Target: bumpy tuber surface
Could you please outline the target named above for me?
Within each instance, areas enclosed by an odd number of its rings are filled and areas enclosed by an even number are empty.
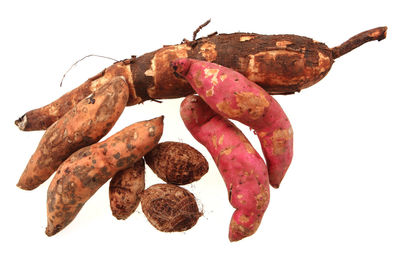
[[[133,167],[128,168],[124,170],[120,171],[111,179],[109,188],[109,192],[110,206],[113,216],[120,220],[124,220],[128,218],[137,208],[140,202],[140,197],[144,190],[145,186],[145,164],[143,158],[134,163]]]
[[[79,149],[97,142],[111,130],[125,108],[129,94],[127,83],[123,77],[118,76],[101,87],[89,96],[82,100],[62,117],[48,128],[44,134],[36,150],[30,159],[17,185],[20,189],[30,190],[34,189],[47,180],[63,161],[74,152]]]
[[[207,148],[214,160],[225,182],[228,192],[229,201],[236,210],[231,219],[229,230],[229,237],[230,241],[238,241],[255,233],[259,226],[270,199],[268,174],[268,170],[263,160],[244,135],[233,123],[214,112],[199,96],[192,95],[185,98],[181,105],[180,113],[185,125],[195,139]]]
[[[145,155],[145,159],[147,164],[159,178],[170,184],[183,185],[197,181],[208,172],[208,162],[201,153],[194,148],[187,144],[178,142],[164,142],[158,144],[154,149]]]
[[[142,209],[149,222],[157,229],[164,232],[182,232],[191,229],[197,222],[199,218],[202,215],[198,208],[194,195],[187,190],[178,186],[169,184],[156,184],[146,189],[142,195],[141,202]]]
[[[260,141],[264,155],[266,159],[269,173],[269,179],[272,186],[278,188],[291,162],[293,155],[293,132],[289,120],[279,104],[266,92],[260,87],[239,73],[231,69],[212,63],[189,59],[178,59],[172,62],[172,66],[177,74],[185,78],[204,101],[216,112],[222,116],[227,118],[236,120],[250,127],[255,130]]]
[[[46,129],[48,127],[78,102],[115,76],[124,76],[129,86],[130,94],[128,105],[132,105],[153,99],[179,98],[193,93],[192,89],[186,81],[175,77],[169,66],[170,61],[179,58],[189,58],[212,62],[234,69],[262,87],[270,94],[291,94],[314,84],[323,78],[329,71],[335,59],[365,43],[374,40],[381,40],[385,38],[387,27],[379,27],[358,34],[341,45],[331,49],[324,44],[305,37],[294,35],[264,35],[248,33],[219,34],[176,45],[170,45],[138,57],[118,62],[97,75],[91,78],[83,84],[52,103],[40,108],[28,112],[14,122],[20,129],[26,131]]]
[[[66,227],[76,216],[82,207],[97,190],[119,171],[129,168],[138,160],[139,160],[155,146],[157,145],[163,131],[163,116],[151,120],[139,122],[127,127],[101,142],[83,148],[77,151],[61,164],[49,186],[47,196],[47,222],[46,235],[51,236],[57,233]]]

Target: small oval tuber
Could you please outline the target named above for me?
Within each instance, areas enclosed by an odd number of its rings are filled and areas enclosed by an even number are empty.
[[[140,197],[144,190],[145,186],[145,166],[143,158],[135,162],[133,166],[127,169],[123,170],[119,172],[111,179],[109,189],[109,193],[110,205],[112,212],[113,216],[120,220],[125,220],[135,211],[138,206],[140,202]]]
[[[147,164],[159,178],[170,184],[183,185],[191,183],[200,179],[203,175],[207,173],[209,167],[207,161],[201,153],[189,145],[184,143],[176,142],[164,142],[159,144],[151,151],[144,156]]]
[[[200,216],[202,215],[198,208],[194,195],[187,190],[178,186],[169,184],[156,184],[146,189],[142,195],[141,202],[142,209],[149,222],[157,229],[163,232],[179,232],[188,230],[196,224]]]

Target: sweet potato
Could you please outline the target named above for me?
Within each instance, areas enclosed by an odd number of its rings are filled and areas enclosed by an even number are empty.
[[[136,161],[139,160],[157,144],[163,132],[163,116],[151,120],[139,122],[127,127],[103,141],[83,148],[74,153],[60,165],[53,179],[50,184],[47,195],[47,222],[46,235],[51,236],[57,233],[66,227],[76,216],[82,207],[91,196],[105,183],[118,172],[133,166]]]
[[[254,129],[261,143],[262,149],[267,162],[270,182],[273,187],[278,188],[291,162],[293,154],[293,132],[288,118],[278,103],[266,92],[260,87],[239,73],[231,69],[212,63],[184,58],[173,61],[172,66],[175,70],[175,72],[185,78],[204,101],[216,112],[222,116],[236,120]]]
[[[176,45],[170,45],[147,54],[118,62],[52,103],[40,108],[28,112],[14,122],[20,129],[26,131],[46,129],[79,101],[116,75],[123,75],[129,84],[130,94],[128,105],[132,105],[153,99],[178,98],[194,93],[189,84],[185,81],[174,76],[169,66],[170,61],[179,58],[190,58],[212,62],[234,69],[272,94],[291,94],[314,84],[323,78],[328,72],[335,59],[365,43],[374,40],[381,40],[385,38],[387,27],[379,27],[358,34],[341,45],[331,49],[323,43],[317,42],[309,38],[295,35],[264,35],[248,33],[219,34]]]
[[[164,232],[182,232],[191,229],[197,222],[199,218],[202,215],[198,208],[194,195],[187,190],[178,186],[169,184],[156,184],[146,189],[143,194],[141,200],[141,204],[143,212],[150,223],[157,229]]]
[[[147,164],[159,178],[170,184],[183,185],[198,181],[208,170],[208,162],[201,153],[189,145],[184,143],[176,142],[164,142],[158,144],[154,149],[145,155],[145,159]]]
[[[185,98],[181,104],[180,113],[185,125],[195,139],[207,148],[214,160],[225,182],[228,192],[229,200],[231,204],[236,210],[233,215],[230,223],[229,232],[229,237],[230,241],[238,241],[255,233],[259,226],[264,213],[269,203],[270,196],[269,189],[268,170],[263,160],[244,135],[233,123],[214,112],[199,96],[192,95]]]
[[[145,164],[143,158],[134,163],[133,167],[128,168],[119,172],[111,179],[109,189],[109,193],[110,205],[113,216],[120,220],[125,220],[135,211],[139,204],[141,195],[143,193],[145,186]]]
[[[36,150],[30,159],[25,169],[18,182],[17,186],[26,190],[32,190],[47,180],[63,161],[74,152],[79,149],[97,142],[111,130],[126,106],[129,94],[127,83],[123,77],[118,76],[98,89],[88,97],[82,100],[62,117],[48,128],[44,134]]]

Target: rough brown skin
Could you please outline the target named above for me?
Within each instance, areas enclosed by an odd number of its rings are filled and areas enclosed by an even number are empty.
[[[129,168],[153,148],[157,145],[163,131],[163,116],[151,120],[139,122],[125,128],[104,141],[82,148],[74,153],[60,165],[49,187],[47,195],[47,218],[48,224],[46,230],[46,235],[51,236],[57,233],[66,227],[76,216],[82,207],[91,196],[104,184],[119,171]]]
[[[147,164],[159,178],[168,183],[178,185],[185,185],[197,181],[208,172],[209,167],[207,161],[201,153],[189,145],[184,143],[174,142],[164,142],[159,144],[151,151],[144,156]]]
[[[17,185],[20,189],[30,190],[34,189],[47,180],[63,161],[74,152],[81,148],[97,142],[110,131],[122,113],[126,105],[129,95],[128,86],[123,77],[119,76],[114,78],[108,83],[103,86],[88,97],[82,100],[62,117],[48,128],[44,134],[36,150],[30,159]]]
[[[143,194],[141,200],[141,204],[143,212],[151,224],[157,229],[163,232],[179,232],[188,230],[196,224],[200,216],[202,215],[198,208],[194,195],[187,190],[178,186],[169,184],[156,184],[146,189]]]
[[[110,205],[112,212],[113,216],[120,220],[125,220],[135,211],[138,206],[140,202],[140,198],[145,188],[145,164],[143,158],[134,163],[133,167],[123,170],[119,172],[111,179],[109,189],[109,193]]]
[[[44,130],[60,118],[80,101],[103,86],[117,76],[121,76],[125,78],[129,89],[129,99],[127,105],[134,105],[143,101],[137,97],[133,85],[132,76],[130,70],[130,60],[125,60],[116,63],[94,76],[78,87],[60,97],[60,98],[49,104],[40,108],[29,111],[14,122],[21,130],[25,131],[40,130]]]
[[[166,99],[183,97],[193,93],[192,89],[186,81],[174,76],[169,65],[173,59],[187,57],[195,59],[208,61],[234,69],[262,87],[270,94],[292,94],[310,86],[322,79],[329,71],[335,59],[365,43],[374,40],[381,40],[385,38],[387,27],[379,27],[356,35],[341,45],[331,49],[324,44],[305,37],[294,35],[262,35],[251,33],[220,34],[198,39],[191,42],[187,41],[182,44],[166,46],[160,49],[129,60],[125,60],[117,63],[49,105],[29,112],[15,122],[20,129],[25,131],[46,129],[59,118],[77,102],[95,90],[97,84],[110,78],[115,71],[127,79],[131,95],[127,105],[132,105],[152,99]],[[129,66],[131,72],[127,71]]]

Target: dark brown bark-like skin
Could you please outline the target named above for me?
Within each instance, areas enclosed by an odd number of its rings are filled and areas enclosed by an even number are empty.
[[[179,232],[188,230],[196,224],[200,216],[202,215],[198,208],[194,195],[187,190],[178,186],[169,184],[156,184],[146,189],[143,194],[141,200],[141,204],[143,212],[151,224],[157,229],[164,232]]]
[[[167,99],[184,97],[195,92],[185,80],[174,75],[169,65],[171,61],[177,58],[190,58],[208,61],[234,69],[262,87],[270,94],[293,94],[318,82],[328,73],[335,59],[365,43],[374,40],[381,40],[385,38],[387,27],[379,27],[357,35],[341,45],[331,49],[324,44],[305,37],[294,35],[264,35],[249,33],[220,34],[198,39],[191,42],[187,41],[183,44],[166,46],[158,50],[130,59],[119,62],[102,72],[111,74],[116,69],[122,71],[129,84],[131,95],[127,105],[132,105],[153,99]],[[45,129],[78,101],[88,95],[95,87],[92,83],[96,84],[98,79],[106,80],[101,73],[90,79],[84,84],[49,105],[27,113],[15,122],[22,131],[37,130]],[[130,73],[125,72],[130,65]]]
[[[25,190],[33,190],[48,179],[63,161],[74,152],[81,148],[97,142],[110,131],[122,113],[126,105],[129,95],[128,85],[123,77],[117,76],[97,90],[87,98],[82,100],[62,117],[48,128],[44,134],[36,150],[30,159],[25,169],[18,182],[17,186]]]
[[[332,55],[334,59],[335,59],[345,54],[362,45],[367,42],[371,41],[376,40],[380,41],[386,38],[387,28],[388,27],[378,27],[373,29],[365,31],[361,33],[354,36],[339,46],[332,48]]]
[[[145,159],[147,164],[157,176],[167,183],[178,185],[185,185],[197,181],[208,172],[209,167],[207,161],[201,153],[189,145],[184,143],[176,142],[164,142],[158,144],[154,149],[145,155]]]
[[[153,148],[157,145],[163,131],[163,116],[151,120],[139,122],[125,128],[102,142],[85,147],[79,150],[74,153],[60,165],[49,187],[47,194],[47,222],[46,235],[51,236],[57,233],[66,227],[76,216],[82,207],[99,188],[118,172],[132,166],[136,161],[140,159]]]
[[[143,158],[134,163],[133,167],[123,170],[119,172],[111,179],[109,189],[109,193],[110,205],[113,216],[120,220],[124,220],[128,218],[137,208],[140,202],[141,195],[145,188],[145,164]]]

